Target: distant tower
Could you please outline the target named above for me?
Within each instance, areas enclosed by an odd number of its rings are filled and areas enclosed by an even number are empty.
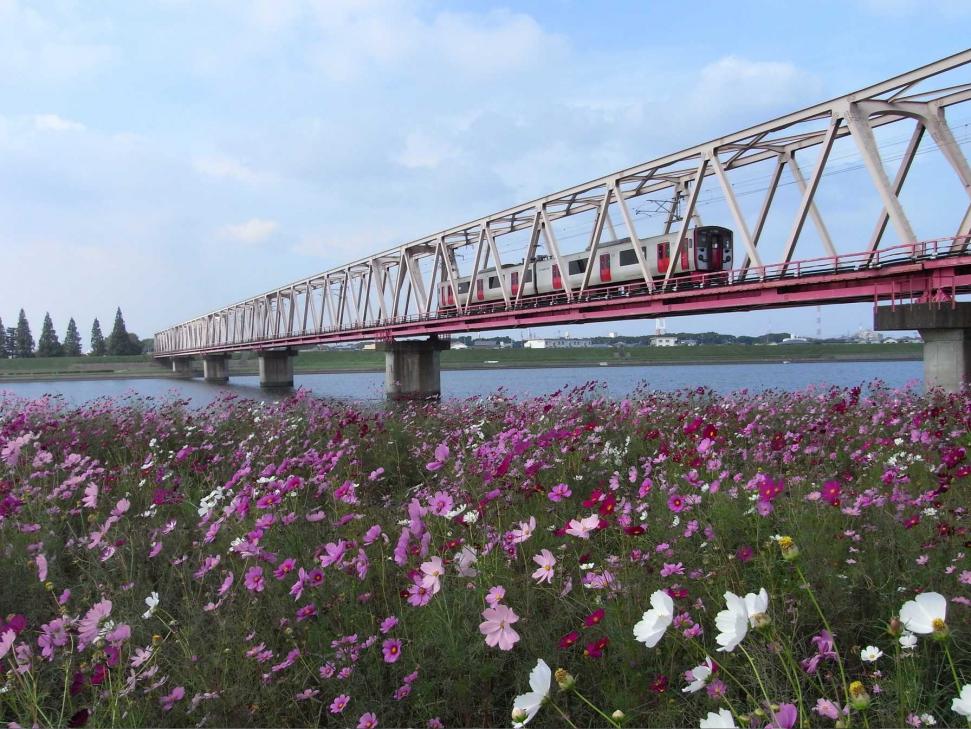
[[[822,339],[822,332],[821,319],[822,321],[821,312],[821,306],[817,305],[816,310],[816,338],[820,340]]]
[[[655,336],[663,336],[666,331],[666,323],[664,318],[657,318],[655,321]]]

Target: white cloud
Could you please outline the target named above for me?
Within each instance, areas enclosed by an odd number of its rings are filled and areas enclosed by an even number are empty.
[[[442,139],[441,135],[431,135],[421,131],[411,132],[406,138],[404,150],[394,159],[401,165],[410,168],[436,168],[447,158],[456,156],[458,149]]]
[[[733,55],[729,55],[705,66],[701,70],[698,82],[690,96],[690,102],[697,110],[713,117],[738,110],[753,111],[769,107],[777,107],[784,110],[807,99],[816,100],[821,84],[816,77],[787,62],[767,61],[753,61]]]
[[[75,131],[82,131],[86,128],[83,124],[61,117],[56,114],[40,114],[34,116],[33,120],[35,128],[40,131],[62,132]]]
[[[239,224],[222,226],[218,232],[219,237],[231,239],[249,244],[253,244],[261,242],[273,234],[278,229],[276,221],[254,218]]]
[[[238,160],[222,156],[209,156],[195,159],[192,164],[196,171],[206,176],[218,178],[228,178],[250,184],[256,184],[266,177]]]

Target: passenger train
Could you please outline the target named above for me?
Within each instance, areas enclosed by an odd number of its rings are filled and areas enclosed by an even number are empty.
[[[471,276],[457,279],[459,301],[464,304],[470,288],[475,285],[470,303],[503,301],[499,275],[505,278],[510,295],[521,299],[563,291],[563,275],[554,259],[549,256],[537,256],[527,269],[521,283],[523,263],[503,265],[500,275],[495,267],[483,270],[475,278],[474,285]],[[697,226],[688,230],[684,245],[672,275],[678,277],[731,270],[733,262],[733,235],[730,229],[714,226]],[[599,245],[597,267],[591,274],[588,283],[588,290],[644,280],[630,236]],[[649,274],[655,278],[663,278],[670,264],[672,251],[676,246],[676,233],[640,239],[643,255]],[[562,257],[567,268],[566,284],[575,291],[582,284],[589,253],[583,252]],[[449,283],[439,286],[439,311],[455,309],[455,295]]]

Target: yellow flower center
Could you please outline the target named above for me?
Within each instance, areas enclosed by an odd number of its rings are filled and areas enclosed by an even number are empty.
[[[939,618],[935,618],[932,622],[932,626],[934,630],[939,632],[945,629],[946,625],[943,619]]]
[[[853,681],[849,687],[849,691],[852,696],[859,696],[865,692],[864,685],[859,681]]]

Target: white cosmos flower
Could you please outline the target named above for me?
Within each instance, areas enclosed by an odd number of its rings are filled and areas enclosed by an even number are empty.
[[[517,728],[524,726],[533,718],[548,695],[550,690],[552,677],[551,670],[543,659],[539,659],[536,665],[530,674],[529,680],[531,691],[516,697],[514,701],[513,713],[518,717],[525,713],[525,717],[518,721],[513,720],[513,726]]]
[[[701,720],[699,725],[700,729],[738,729],[733,716],[729,710],[722,708],[717,714],[713,712],[709,712],[706,718]]]
[[[952,699],[951,710],[971,720],[971,684],[967,684],[962,687],[959,697]]]
[[[763,587],[758,594],[748,593],[744,599],[745,606],[749,621],[751,627],[756,627],[756,616],[763,615],[767,613],[769,597],[766,590]]]
[[[947,604],[946,600],[941,594],[934,592],[927,592],[917,595],[915,599],[905,603],[900,610],[900,619],[908,631],[919,634],[929,634],[944,628]]]
[[[694,693],[704,688],[713,673],[714,665],[710,657],[707,656],[704,663],[690,670],[690,674],[694,680],[686,687],[682,691],[688,693]]]
[[[883,651],[874,646],[868,646],[861,651],[860,657],[862,661],[871,663],[875,662],[884,655]]]
[[[904,632],[899,638],[899,643],[903,649],[910,650],[916,647],[918,641],[917,636],[910,632]]]
[[[644,613],[641,620],[634,626],[633,631],[635,639],[644,643],[649,649],[656,646],[673,620],[673,599],[666,593],[659,590],[652,594],[650,600],[652,607]]]
[[[148,619],[153,616],[159,603],[159,597],[157,592],[153,591],[144,601],[148,608],[148,609],[142,616],[143,619]]]
[[[749,618],[744,599],[731,592],[726,592],[724,596],[726,601],[727,609],[719,612],[716,616],[715,623],[720,632],[716,637],[716,642],[721,646],[718,651],[731,652],[743,640],[747,633],[749,625]]]

